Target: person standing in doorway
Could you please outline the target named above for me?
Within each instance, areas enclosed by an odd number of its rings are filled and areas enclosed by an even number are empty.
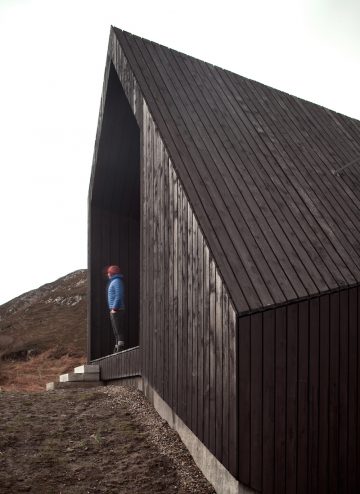
[[[124,299],[124,287],[123,278],[119,266],[113,265],[107,269],[108,282],[107,291],[108,306],[110,313],[110,318],[115,340],[115,345],[113,353],[123,350],[125,346],[124,331],[124,312],[125,308]]]

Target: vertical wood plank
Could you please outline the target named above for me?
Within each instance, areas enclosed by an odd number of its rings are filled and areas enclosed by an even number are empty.
[[[178,191],[178,240],[177,238],[178,256],[177,264],[178,270],[178,365],[177,369],[178,377],[178,394],[177,398],[178,410],[178,414],[184,421],[185,419],[183,408],[184,398],[184,381],[183,377],[185,368],[183,357],[184,350],[183,343],[183,240],[183,230],[184,226],[183,217],[183,197],[181,187],[179,181],[177,181]]]
[[[359,355],[358,352],[358,317],[357,288],[351,288],[349,291],[349,389],[348,393],[349,397],[349,418],[348,451],[348,492],[356,492],[356,477],[359,476],[358,459],[356,446],[357,428],[357,422],[358,410],[360,410],[357,406],[357,372]]]
[[[153,337],[152,368],[152,381],[155,389],[158,389],[157,371],[158,355],[158,292],[157,294],[158,286],[158,251],[157,247],[158,237],[158,207],[157,203],[158,197],[158,186],[157,161],[157,154],[155,130],[155,126],[151,117],[151,130],[152,152],[153,183],[153,245],[152,243],[153,251],[153,297],[152,327]]]
[[[318,449],[319,445],[318,441],[319,437],[319,376],[320,354],[320,306],[319,297],[309,301],[309,417],[308,440],[309,447],[308,452],[308,491],[314,494],[318,492]]]
[[[163,187],[162,146],[162,142],[156,128],[157,154],[157,171],[158,179],[157,218],[158,227],[157,250],[157,313],[158,338],[157,359],[157,375],[158,389],[161,396],[164,397],[164,374],[163,370],[164,358],[163,351],[164,347],[163,322],[163,291],[164,287],[163,268],[163,227],[162,223],[163,219],[163,210],[162,199]]]
[[[146,227],[147,242],[146,265],[146,295],[147,299],[146,304],[147,318],[147,347],[146,351],[147,355],[147,376],[150,382],[152,378],[153,370],[153,352],[154,346],[153,342],[154,338],[154,322],[153,318],[154,304],[154,299],[153,295],[154,291],[154,232],[154,179],[153,156],[153,139],[152,132],[151,117],[147,109],[147,131],[148,135],[147,142],[147,153],[146,157],[147,165],[147,186],[148,206],[147,213],[148,219]]]
[[[110,258],[109,243],[108,234],[109,236],[111,222],[109,218],[109,211],[103,211],[102,216],[102,221],[101,225],[102,229],[101,235],[102,239],[102,251],[105,255],[105,259],[107,259],[107,264],[110,264],[111,260]],[[113,333],[111,329],[110,317],[107,317],[107,330],[105,334],[105,338],[104,335],[101,340],[101,355],[106,355],[111,354],[114,346],[114,340]],[[103,297],[106,295],[104,293]]]
[[[198,409],[198,381],[199,377],[198,370],[199,353],[198,340],[199,325],[198,318],[198,309],[197,305],[198,301],[198,285],[199,273],[198,250],[198,225],[194,214],[192,214],[192,261],[193,265],[192,272],[192,291],[193,289],[192,298],[192,401],[191,424],[192,429],[195,434],[198,435],[197,423]]]
[[[263,401],[263,344],[262,321],[262,314],[258,313],[251,316],[250,338],[251,362],[251,428],[250,433],[251,461],[250,465],[251,485],[254,489],[261,491],[263,486],[262,471],[263,428],[262,427]]]
[[[163,217],[163,161],[162,142],[156,128],[157,154],[158,186],[158,197],[157,201],[158,207],[158,259],[158,272],[157,276],[158,282],[157,294],[158,298],[158,339],[159,343],[158,347],[157,366],[157,373],[158,389],[160,394],[164,399],[164,381],[165,377],[164,372],[164,332],[163,328],[164,314],[164,274],[163,270],[164,252],[164,240]]]
[[[178,255],[178,237],[179,223],[178,200],[178,185],[175,173],[172,167],[173,195],[174,221],[173,232],[173,280],[173,330],[174,334],[173,341],[173,397],[172,401],[174,410],[178,413],[179,412],[178,391],[178,348],[179,341],[178,302],[179,298],[178,279],[179,260]]]
[[[222,462],[223,452],[222,429],[223,423],[223,418],[222,414],[223,410],[223,388],[222,384],[223,378],[223,313],[222,300],[223,296],[222,291],[222,282],[217,269],[215,275],[215,288],[216,292],[215,309],[215,319],[216,317],[215,326],[215,384],[216,390],[215,394],[216,404],[215,402],[216,410],[216,430],[215,428],[216,436],[216,456],[219,461]]]
[[[149,305],[149,258],[150,240],[149,235],[150,211],[150,190],[149,186],[150,182],[149,177],[148,148],[149,147],[148,140],[149,131],[148,126],[148,111],[144,102],[143,117],[143,152],[144,156],[143,160],[144,174],[144,191],[143,234],[144,242],[142,246],[143,252],[143,293],[144,299],[141,304],[142,322],[143,346],[142,345],[143,365],[143,371],[145,376],[149,376]]]
[[[225,468],[229,469],[229,415],[230,401],[229,378],[229,299],[225,287],[223,287],[223,318],[222,322],[223,332],[223,343],[222,347],[223,357],[222,385],[223,389],[222,408],[222,451],[223,453],[222,462]],[[239,412],[239,421],[240,419],[240,410]]]
[[[251,356],[250,337],[251,327],[250,329],[251,316],[239,317],[238,328],[238,349],[239,371],[238,384],[239,406],[239,481],[245,485],[249,485],[250,481],[250,463],[251,443],[250,439],[251,427],[251,417],[250,413],[251,403],[250,399],[251,393]]]
[[[153,296],[154,300],[153,323],[154,346],[153,359],[153,384],[156,390],[161,394],[159,379],[159,354],[159,288],[160,290],[159,281],[159,209],[158,205],[159,193],[159,185],[158,154],[159,152],[157,144],[157,134],[154,122],[152,121],[153,153],[154,193],[153,202],[154,208],[154,216],[153,220],[154,228],[154,238],[153,251],[154,259],[153,282]]]
[[[340,320],[339,293],[331,293],[330,316],[330,360],[329,385],[329,427],[328,431],[329,437],[329,493],[337,494],[338,490],[339,466],[339,380],[339,326]]]
[[[320,350],[319,387],[319,492],[322,494],[328,494],[328,481],[329,461],[328,450],[329,438],[328,434],[329,414],[329,391],[330,339],[330,300],[329,295],[320,296]]]
[[[274,453],[275,439],[274,435],[275,431],[275,404],[274,400],[275,394],[275,310],[270,310],[263,313],[263,343],[264,347],[263,354],[263,491],[270,494],[274,492]]]
[[[309,318],[308,301],[299,302],[298,311],[298,319],[299,323],[298,330],[298,415],[298,432],[297,455],[297,492],[307,494],[307,479],[308,467],[307,463],[308,457],[308,446],[307,442],[308,436],[308,376],[309,354],[308,342],[309,338]]]
[[[237,348],[238,344],[237,337],[237,315],[233,306],[229,300],[229,370],[230,380],[229,378],[230,394],[229,427],[229,472],[236,478],[238,478],[238,417],[239,413],[238,406],[238,386],[237,382],[238,372],[238,361]]]
[[[205,350],[204,327],[204,307],[205,303],[204,294],[204,245],[202,233],[199,226],[197,230],[198,258],[198,287],[197,308],[198,348],[198,364],[197,368],[198,376],[198,389],[197,394],[198,398],[197,413],[197,431],[199,439],[204,443],[204,376],[205,372],[204,359]]]
[[[166,344],[165,319],[165,300],[166,294],[165,290],[166,286],[166,281],[164,267],[165,258],[169,257],[165,251],[165,226],[164,222],[165,210],[165,191],[164,187],[165,171],[165,166],[164,147],[159,134],[158,133],[159,147],[159,167],[160,171],[159,202],[159,234],[160,238],[159,259],[159,282],[160,286],[159,293],[159,314],[160,318],[159,322],[160,336],[160,348],[159,357],[160,363],[159,368],[161,385],[160,388],[163,398],[167,398],[165,381],[168,374],[166,367],[166,355],[165,348]]]
[[[169,363],[168,367],[169,371],[169,380],[168,401],[170,406],[174,408],[173,394],[175,385],[174,374],[174,355],[176,338],[174,312],[174,231],[175,218],[174,209],[174,180],[172,166],[170,159],[168,157],[168,170],[169,192],[169,203],[168,226],[168,243],[169,249],[168,272],[168,308],[169,312],[168,317],[168,331],[169,335],[168,344],[168,349]]]
[[[349,294],[348,290],[342,290],[339,295],[340,322],[339,333],[340,342],[339,353],[339,480],[338,492],[348,492],[348,425],[349,379]]]
[[[142,107],[143,109],[142,102],[142,98],[139,86],[136,80],[135,79],[134,90],[134,99],[135,117],[139,126],[140,130],[142,127]]]
[[[288,333],[287,338],[287,402],[286,443],[286,488],[287,492],[296,494],[297,490],[297,409],[298,405],[297,400],[298,361],[298,307],[295,303],[287,307],[287,329]]]
[[[162,264],[163,280],[164,286],[162,295],[163,331],[164,347],[163,345],[164,365],[163,369],[164,377],[164,398],[167,403],[171,404],[170,393],[170,361],[169,354],[170,350],[169,346],[170,336],[170,327],[169,323],[170,317],[169,292],[170,291],[169,280],[169,262],[170,258],[169,237],[169,218],[168,216],[170,207],[169,194],[170,187],[169,180],[169,171],[168,158],[164,145],[162,148],[163,185],[163,231],[164,243]]]
[[[210,428],[210,451],[216,456],[216,378],[215,371],[216,367],[215,352],[216,324],[216,269],[214,259],[210,256],[210,286],[209,290],[210,304],[209,337],[210,351],[210,373],[209,377],[210,385]]]
[[[92,249],[93,251],[91,265],[91,286],[95,293],[104,293],[104,287],[99,284],[103,284],[102,279],[100,282],[101,262],[102,236],[97,232],[101,231],[101,224],[102,224],[100,211],[96,207],[92,207],[91,214],[91,223]],[[91,302],[90,309],[90,315],[91,321],[90,328],[90,341],[89,343],[90,351],[89,355],[91,360],[92,359],[99,357],[99,353],[101,342],[100,342],[101,315],[99,310],[97,310],[96,304]],[[107,318],[107,312],[104,299],[104,303],[101,306]]]
[[[275,493],[280,494],[286,492],[286,478],[285,474],[286,470],[286,346],[287,342],[286,313],[286,307],[276,308],[275,317],[275,383],[275,477],[274,481],[275,485]]]
[[[187,341],[186,348],[187,358],[186,373],[187,377],[186,392],[186,409],[187,422],[191,428],[192,420],[193,385],[193,266],[192,223],[192,211],[189,203],[187,203],[187,209],[186,213],[187,217]]]
[[[210,283],[210,267],[209,250],[204,242],[204,327],[204,398],[203,402],[204,410],[204,443],[209,449],[210,445],[210,333],[209,329],[210,319],[210,299],[209,295]]]
[[[182,188],[182,221],[183,225],[182,236],[182,251],[183,255],[182,270],[182,312],[183,310],[182,319],[182,376],[183,382],[182,403],[182,415],[187,425],[189,422],[187,402],[188,396],[188,370],[189,364],[188,341],[188,332],[187,328],[188,324],[188,285],[187,281],[188,275],[188,231],[187,227],[188,221],[188,202],[183,190]]]
[[[149,356],[148,377],[150,382],[153,382],[154,373],[153,372],[154,352],[155,346],[154,342],[155,338],[154,331],[154,290],[154,246],[155,242],[154,231],[154,186],[153,143],[153,135],[150,115],[148,111],[148,141],[149,147],[148,152],[149,174],[149,201],[150,205],[149,218],[149,253],[148,257],[149,271],[149,283],[148,287],[149,293],[148,318],[149,324],[148,328],[149,334],[148,345],[149,343]]]

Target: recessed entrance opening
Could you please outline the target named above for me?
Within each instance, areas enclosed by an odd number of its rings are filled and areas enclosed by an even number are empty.
[[[124,276],[126,313],[125,324],[126,348],[139,345],[139,305],[140,283],[140,131],[117,74],[111,62],[101,133],[99,141],[97,158],[89,200],[90,230],[89,235],[90,305],[89,322],[90,360],[111,354],[114,347],[114,340],[109,317],[106,298],[107,280],[103,273],[104,267],[113,264],[119,265]]]

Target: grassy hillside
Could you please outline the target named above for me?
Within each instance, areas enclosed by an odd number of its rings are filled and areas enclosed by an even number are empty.
[[[65,276],[53,282],[26,293],[0,306],[0,387],[4,390],[23,390],[34,391],[42,389],[48,381],[53,380],[60,373],[66,372],[76,365],[85,361],[86,339],[86,306],[87,274],[86,270],[79,270]]]

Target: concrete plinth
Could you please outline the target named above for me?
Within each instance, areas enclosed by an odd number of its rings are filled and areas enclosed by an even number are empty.
[[[143,391],[148,400],[151,402],[161,417],[167,421],[171,427],[177,431],[181,439],[189,451],[195,462],[204,475],[213,486],[217,494],[254,494],[256,492],[239,483],[230,473],[205,446],[195,435],[151,386],[146,379],[143,378]]]

